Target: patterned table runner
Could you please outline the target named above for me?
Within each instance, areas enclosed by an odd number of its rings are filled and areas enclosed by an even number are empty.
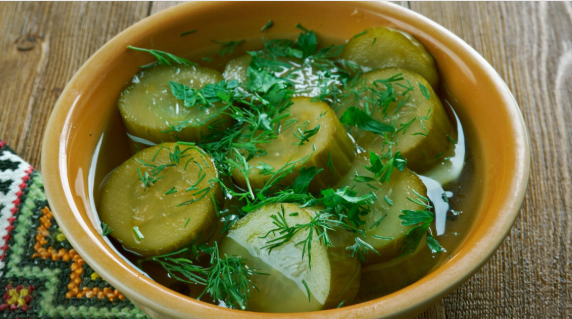
[[[0,140],[0,289],[4,289],[0,307],[0,318],[39,318],[43,319],[62,318],[149,318],[135,306],[87,265],[70,244],[54,219],[45,196],[41,175],[11,150]]]

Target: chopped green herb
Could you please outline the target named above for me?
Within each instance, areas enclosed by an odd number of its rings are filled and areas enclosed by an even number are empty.
[[[419,84],[419,85],[421,92],[426,99],[429,100],[430,100],[431,96],[430,97],[430,93],[427,88],[427,87],[420,83]]]
[[[178,192],[177,191],[175,187],[172,187],[172,188],[168,190],[168,191],[163,194],[168,195]]]
[[[365,255],[367,255],[369,251],[371,251],[379,255],[379,252],[376,250],[369,244],[358,237],[355,237],[355,244],[346,248],[347,250],[351,250],[351,257],[353,257],[357,254],[358,258],[361,262],[365,260]]]
[[[451,136],[447,134],[447,139],[453,144],[457,144],[457,143]]]
[[[189,31],[183,32],[180,34],[181,37],[192,34],[198,31],[197,29],[194,29]]]
[[[274,24],[272,20],[270,20],[262,27],[261,32],[263,32],[273,27]]]
[[[430,249],[433,254],[442,252],[446,251],[439,243],[431,234],[427,233],[426,237],[427,243]]]
[[[102,236],[106,236],[110,235],[113,231],[113,229],[106,224],[107,223],[101,222],[102,232]]]
[[[311,300],[311,296],[309,288],[305,280],[303,278],[302,282],[305,287],[308,298],[309,303]]]
[[[331,154],[331,152],[329,152],[328,155],[328,160],[327,164],[329,168],[330,168],[332,172],[335,172],[335,170],[332,159]]]
[[[148,49],[139,48],[131,46],[126,47],[132,50],[144,52],[148,53],[154,56],[157,60],[157,64],[170,66],[174,64],[178,64],[182,65],[191,66],[196,65],[196,64],[185,59],[181,58],[169,53],[163,51]],[[148,66],[143,67],[150,67],[150,65],[146,65]]]
[[[132,229],[133,232],[138,241],[142,240],[144,237],[142,233],[140,231],[138,227],[139,226],[134,226]]]
[[[367,30],[366,30],[362,31],[363,32],[357,34],[352,37],[352,39],[355,39],[367,33]]]
[[[373,152],[370,152],[370,162],[371,166],[365,166],[366,169],[373,173],[376,179],[383,183],[388,182],[390,179],[394,168],[398,168],[398,171],[402,171],[406,168],[407,160],[402,157],[399,151],[390,158],[384,164],[379,156]]]
[[[378,226],[381,222],[387,215],[386,213],[385,215],[384,215],[375,222],[374,222],[370,228],[370,230]]]
[[[342,115],[340,118],[340,122],[347,125],[352,126],[356,126],[360,129],[378,134],[382,134],[386,132],[391,132],[395,131],[395,127],[391,125],[380,122],[374,119],[364,111],[354,106],[350,106]]]
[[[384,199],[389,206],[393,206],[393,202],[388,196],[384,196]]]
[[[313,129],[305,129],[303,130],[299,127],[296,132],[293,133],[296,138],[300,139],[300,142],[294,145],[302,146],[305,142],[309,142],[309,139],[313,136],[317,134],[320,128],[320,124],[319,124]]]
[[[211,40],[214,42],[221,45],[221,50],[220,48],[219,55],[222,56],[229,55],[233,54],[236,47],[241,44],[245,42],[245,40],[235,41],[227,41],[223,42],[214,40]]]
[[[195,245],[162,255],[148,258],[141,260],[141,263],[150,260],[157,262],[168,272],[170,276],[180,281],[191,284],[196,284],[206,286],[204,290],[196,299],[200,299],[204,294],[208,293],[213,300],[220,300],[225,302],[230,308],[237,309],[246,309],[248,301],[250,297],[251,288],[257,289],[251,279],[252,275],[268,275],[260,272],[255,269],[249,268],[240,257],[225,256],[221,259],[218,247],[215,241],[213,248],[205,245]],[[199,251],[210,254],[210,266],[206,267],[194,264],[190,258],[197,257]]]
[[[372,235],[373,238],[385,240],[392,240],[395,238],[391,237],[390,237],[375,235],[376,234]]]

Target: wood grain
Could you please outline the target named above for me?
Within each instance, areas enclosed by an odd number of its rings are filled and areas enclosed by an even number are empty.
[[[431,18],[462,38],[486,58],[506,82],[521,107],[530,135],[532,150],[532,173],[529,188],[522,210],[508,238],[487,264],[469,281],[425,312],[420,318],[572,318],[572,168],[572,62],[572,3],[482,3],[464,2],[460,3],[400,2],[400,4]],[[30,163],[38,168],[42,134],[50,112],[62,89],[82,63],[107,41],[130,25],[151,14],[172,6],[177,2],[81,3],[13,3],[0,3],[0,136]]]

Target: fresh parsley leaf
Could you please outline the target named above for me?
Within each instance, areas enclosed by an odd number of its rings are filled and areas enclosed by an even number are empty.
[[[308,188],[310,183],[315,176],[323,170],[318,168],[314,166],[308,168],[302,167],[299,171],[299,175],[296,179],[292,185],[292,189],[295,194],[304,194],[308,193]]]
[[[354,106],[350,106],[342,115],[340,118],[340,122],[347,125],[351,126],[355,126],[363,130],[372,132],[380,135],[387,132],[395,132],[395,127],[391,125],[380,122],[374,119],[364,111]]]
[[[380,180],[380,182],[384,183],[389,181],[393,172],[394,168],[397,168],[399,172],[404,170],[406,166],[407,160],[402,157],[399,151],[397,152],[383,164],[382,159],[375,153],[370,151],[370,162],[371,166],[365,166],[366,169],[373,173],[376,179]]]
[[[432,253],[438,253],[446,251],[439,243],[431,234],[427,234],[426,238],[427,242],[428,245]]]
[[[300,51],[302,51],[302,58],[308,57],[314,54],[317,48],[317,39],[315,33],[304,28],[300,25],[296,26],[304,31],[304,32],[300,34],[295,44]]]

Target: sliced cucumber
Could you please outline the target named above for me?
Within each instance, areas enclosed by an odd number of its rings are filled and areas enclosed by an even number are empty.
[[[384,262],[362,268],[361,275],[361,288],[358,294],[357,301],[365,301],[380,297],[394,292],[412,284],[428,274],[437,264],[442,257],[432,254],[424,238],[420,244],[417,250],[413,253]]]
[[[373,191],[378,198],[371,207],[371,211],[361,219],[366,223],[359,228],[365,231],[365,241],[371,245],[379,254],[371,252],[366,255],[363,264],[371,264],[392,259],[401,253],[403,240],[408,231],[412,226],[403,226],[399,217],[402,210],[418,210],[424,208],[420,205],[412,202],[407,198],[416,199],[414,191],[423,196],[426,196],[426,188],[420,179],[406,167],[401,173],[395,168],[389,181],[384,184],[378,181],[368,182],[354,182],[355,175],[373,177],[372,173],[363,166],[370,165],[369,158],[366,153],[361,153],[356,158],[347,175],[338,183],[337,187],[349,186],[361,196]],[[386,237],[386,239],[375,238],[378,236]]]
[[[335,247],[327,248],[319,242],[314,231],[311,249],[311,269],[308,264],[308,254],[302,259],[303,246],[295,244],[310,236],[308,230],[300,231],[288,242],[270,251],[265,246],[273,239],[282,235],[277,233],[271,233],[264,238],[275,226],[272,216],[283,216],[289,226],[310,223],[315,212],[308,209],[300,208],[294,204],[272,204],[264,207],[249,214],[234,225],[221,245],[221,252],[227,255],[238,255],[245,259],[248,266],[268,275],[256,275],[251,278],[259,290],[252,290],[247,309],[252,311],[273,312],[302,312],[333,308],[343,301],[350,302],[355,296],[359,288],[360,265],[356,258],[351,258],[345,248],[348,244],[343,231],[329,233]]]
[[[241,83],[246,83],[247,77],[247,70],[251,62],[252,58],[249,54],[246,54],[235,58],[228,62],[222,75],[226,81],[236,80]]]
[[[230,118],[226,116],[220,116],[220,106],[202,107],[185,107],[183,101],[176,99],[171,92],[169,81],[181,83],[198,90],[205,85],[215,83],[224,80],[219,72],[205,67],[175,65],[177,66],[158,66],[142,71],[135,76],[132,82],[122,93],[118,103],[123,122],[128,133],[134,136],[156,143],[179,140],[193,142],[199,141],[202,136],[209,133],[209,125],[216,121],[222,129],[230,124]],[[171,125],[176,125],[182,123],[188,123],[180,132],[175,131],[165,132],[171,130]]]
[[[310,58],[303,60],[295,58],[279,58],[276,60],[290,64],[289,68],[284,67],[280,72],[275,72],[275,76],[286,78],[292,83],[294,92],[293,96],[301,96],[312,97],[320,95],[322,90],[333,85],[339,86],[343,83],[340,80],[341,75],[327,71],[332,71],[328,65],[323,62],[314,60]],[[234,80],[244,83],[247,81],[247,70],[252,59],[250,55],[246,54],[230,61],[223,72],[223,76],[227,81]]]
[[[425,80],[417,74],[403,69],[392,68],[372,71],[361,76],[356,87],[345,92],[346,98],[336,110],[339,116],[351,105],[359,107],[365,110],[376,120],[394,125],[399,130],[393,134],[392,141],[396,143],[391,149],[393,153],[400,151],[403,157],[408,158],[407,166],[417,173],[421,173],[441,162],[444,154],[452,145],[449,138],[456,138],[456,133],[439,98]],[[354,135],[358,144],[364,148],[379,153],[384,153],[388,151],[388,146],[383,136],[369,132],[359,132],[354,128]],[[372,103],[377,97],[371,98],[372,94],[385,94],[387,89],[379,80],[386,80],[400,74],[401,81],[393,81],[391,85],[395,91],[395,101],[390,103],[386,110]],[[362,98],[357,100],[351,90],[362,93]]]
[[[436,91],[438,89],[439,81],[439,76],[433,56],[427,51],[424,45],[408,33],[391,28],[385,27],[376,27],[374,28],[366,29],[363,34],[354,37],[346,44],[342,53],[341,57],[346,60],[352,61],[363,67],[367,67],[371,69],[380,69],[393,67],[406,69],[419,74],[427,80]]]
[[[145,256],[157,255],[174,250],[197,239],[206,240],[211,234],[217,223],[215,208],[211,199],[221,199],[222,192],[218,183],[211,184],[210,180],[218,177],[212,158],[196,147],[166,143],[142,150],[121,165],[113,172],[103,186],[98,210],[101,220],[114,230],[110,235],[115,238],[126,248]],[[142,183],[146,176],[156,179],[155,183],[149,182],[147,187]],[[182,153],[179,157],[179,163],[173,165],[172,156],[176,157],[177,149]],[[154,175],[152,171],[160,169],[166,165],[160,172]]]
[[[348,171],[355,154],[353,142],[345,129],[329,106],[322,102],[311,102],[310,98],[302,97],[291,98],[293,103],[289,109],[290,117],[285,120],[277,138],[267,143],[256,144],[258,148],[266,152],[265,156],[255,156],[247,162],[251,168],[248,174],[248,181],[253,189],[261,189],[272,175],[268,174],[262,174],[263,170],[262,164],[272,167],[272,171],[276,172],[291,162],[294,167],[294,172],[287,175],[281,182],[282,186],[292,184],[298,175],[298,171],[303,167],[309,168],[314,166],[325,171],[315,177],[310,184],[310,191],[317,192],[334,184]],[[234,168],[232,176],[236,184],[245,189],[248,187],[244,172]],[[301,145],[302,140],[298,137],[306,130],[314,130],[318,128],[317,133],[309,138]]]

